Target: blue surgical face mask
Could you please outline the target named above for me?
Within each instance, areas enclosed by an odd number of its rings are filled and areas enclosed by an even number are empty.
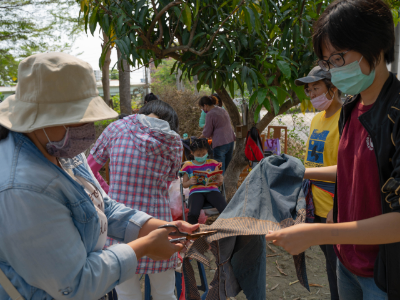
[[[207,159],[208,157],[208,153],[202,157],[196,157],[196,156],[194,157],[196,161],[200,163],[204,163]]]
[[[375,70],[372,70],[368,76],[362,73],[359,63],[360,63],[363,57],[361,57],[360,61],[356,61],[345,66],[337,68],[329,69],[332,76],[331,81],[333,85],[346,94],[355,95],[360,93],[370,87],[374,80],[375,76]]]

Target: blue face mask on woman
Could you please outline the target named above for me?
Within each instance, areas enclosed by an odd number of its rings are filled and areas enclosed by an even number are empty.
[[[202,157],[196,157],[196,156],[194,157],[196,161],[200,163],[204,163],[207,159],[208,157],[208,153]]]
[[[375,70],[372,70],[368,76],[362,73],[359,63],[360,63],[363,57],[361,57],[360,61],[356,61],[345,66],[337,68],[329,69],[332,76],[331,81],[333,85],[346,94],[354,95],[358,94],[363,91],[370,87],[374,80],[375,76]]]

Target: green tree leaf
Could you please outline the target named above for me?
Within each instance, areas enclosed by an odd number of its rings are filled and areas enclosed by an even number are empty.
[[[183,21],[186,26],[187,26],[189,32],[191,29],[191,25],[192,19],[190,7],[187,3],[184,3],[183,6],[184,8],[182,13],[183,17]]]
[[[194,18],[198,16],[197,15],[199,11],[200,4],[200,0],[196,0],[196,7],[194,15]]]
[[[257,100],[259,104],[262,104],[266,99],[266,97],[268,93],[268,89],[264,88],[260,88],[258,91],[258,95]]]
[[[93,35],[97,25],[98,17],[97,13],[98,7],[95,7],[93,10],[89,20],[89,26],[91,34]]]
[[[139,22],[143,27],[144,25],[144,21],[146,16],[148,12],[148,6],[144,6],[140,11],[139,16]]]
[[[277,65],[279,69],[280,69],[283,74],[284,75],[288,78],[292,77],[291,76],[291,74],[290,65],[285,61],[277,61]]]
[[[256,101],[257,97],[259,91],[255,91],[250,98],[249,103],[249,107],[252,107]]]

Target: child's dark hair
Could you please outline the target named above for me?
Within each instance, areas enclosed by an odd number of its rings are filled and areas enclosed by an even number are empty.
[[[319,59],[323,59],[322,46],[324,44],[330,43],[335,49],[344,51],[351,50],[361,53],[368,62],[372,69],[379,63],[382,50],[386,63],[390,63],[394,61],[394,45],[395,41],[393,17],[390,9],[384,1],[380,0],[337,0],[329,5],[317,21],[314,26],[313,44],[315,52]]]
[[[210,148],[209,144],[207,139],[196,139],[192,141],[190,145],[190,150],[193,152],[200,149],[205,149],[209,150]]]
[[[201,98],[200,99],[198,103],[199,106],[202,107],[205,105],[210,105],[208,106],[216,105],[218,102],[218,98],[216,96],[212,95],[213,96],[204,96]]]
[[[159,100],[159,98],[155,95],[152,93],[150,93],[146,95],[144,99],[144,104],[146,104],[150,102],[150,101]]]
[[[138,113],[141,114],[148,115],[153,114],[157,116],[158,118],[168,122],[170,126],[170,129],[178,133],[179,127],[179,123],[178,116],[175,110],[168,104],[167,103],[160,100],[154,100],[146,104],[140,109]]]

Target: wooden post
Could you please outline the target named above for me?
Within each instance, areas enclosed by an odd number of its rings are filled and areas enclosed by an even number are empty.
[[[274,130],[273,138],[276,139],[276,138],[280,139],[281,137],[281,130],[284,130],[285,132],[285,140],[284,153],[287,154],[287,126],[268,126],[267,137],[269,140],[270,138],[270,130],[273,129],[275,129]]]

